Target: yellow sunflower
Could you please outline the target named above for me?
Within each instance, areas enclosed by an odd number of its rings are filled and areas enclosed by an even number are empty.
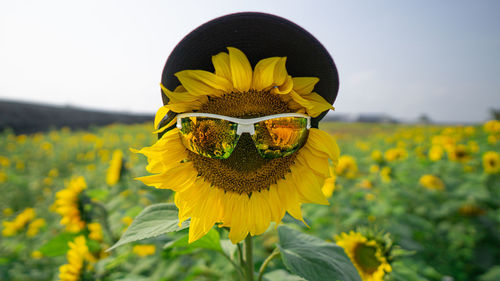
[[[392,271],[392,268],[384,255],[382,246],[374,240],[370,240],[358,232],[350,231],[350,234],[344,233],[335,236],[335,240],[338,245],[343,248],[348,257],[349,257],[355,266],[363,281],[382,281],[385,274]]]
[[[433,145],[429,150],[428,155],[429,159],[434,162],[441,160],[442,157],[444,153],[444,151],[442,147],[438,145]]]
[[[175,203],[179,209],[180,222],[190,218],[189,242],[193,242],[207,233],[214,224],[230,228],[229,237],[234,244],[242,240],[248,235],[257,235],[265,232],[271,222],[279,223],[286,212],[297,219],[302,220],[301,203],[329,204],[322,192],[323,182],[330,177],[329,158],[335,165],[340,151],[335,141],[329,134],[314,128],[309,129],[306,144],[293,154],[281,158],[265,159],[259,155],[249,134],[242,134],[232,154],[226,159],[215,159],[202,156],[188,150],[181,141],[178,128],[167,131],[154,145],[136,151],[147,156],[149,163],[146,170],[154,175],[138,178],[147,185],[175,191]],[[162,86],[163,93],[169,98],[169,103],[159,110],[155,119],[156,126],[168,112],[181,113],[199,112],[217,114],[239,118],[251,118],[283,113],[304,113],[314,118],[333,106],[312,90],[319,79],[312,77],[292,77],[286,72],[286,57],[274,57],[263,59],[256,64],[253,70],[245,54],[236,48],[228,47],[228,53],[222,52],[212,57],[215,73],[201,70],[184,70],[175,74],[181,84],[172,92]],[[175,119],[155,132],[163,132],[176,123]],[[212,131],[203,136],[218,137]]]
[[[27,208],[21,212],[13,221],[4,221],[2,222],[3,226],[2,235],[6,237],[15,235],[18,231],[24,228],[28,223],[34,219],[35,215],[35,210],[32,208]]]
[[[455,145],[450,147],[448,150],[448,157],[451,161],[460,162],[466,162],[470,159],[470,155],[468,150],[466,146],[461,144],[457,145]]]
[[[485,122],[483,126],[484,131],[488,133],[492,134],[500,132],[500,121],[498,120],[490,120],[486,122]]]
[[[71,180],[66,188],[56,193],[56,200],[54,204],[55,212],[59,213],[62,217],[60,223],[66,226],[66,230],[70,232],[79,232],[85,228],[86,224],[82,217],[82,212],[83,207],[80,198],[80,194],[86,187],[86,183],[83,177],[76,177]]]
[[[493,174],[498,173],[500,172],[500,154],[496,152],[493,151],[489,151],[485,153],[484,154],[482,158],[484,171],[489,174]]]
[[[75,238],[75,240],[68,243],[70,249],[69,249],[67,253],[67,257],[68,263],[63,265],[59,269],[59,279],[62,281],[75,281],[82,280],[85,273],[86,269],[88,269],[90,264],[95,262],[97,260],[92,255],[89,250],[85,237],[82,235]]]
[[[118,149],[113,152],[113,153],[109,168],[108,168],[106,176],[106,183],[110,186],[112,186],[116,184],[120,180],[121,170],[122,172],[123,158],[123,152]]]
[[[421,185],[429,190],[444,190],[445,188],[445,186],[442,180],[434,175],[426,174],[422,176],[421,177],[419,180],[420,185]]]
[[[338,164],[335,169],[335,173],[340,176],[342,176],[351,179],[356,177],[358,172],[358,169],[356,161],[354,157],[347,155],[342,155],[339,159]]]
[[[406,150],[404,148],[400,148],[398,147],[396,148],[392,148],[385,151],[384,156],[386,160],[390,162],[395,161],[401,160],[406,158],[408,154]]]

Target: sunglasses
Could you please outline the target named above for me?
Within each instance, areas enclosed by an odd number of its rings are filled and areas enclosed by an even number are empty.
[[[311,118],[305,114],[295,113],[286,113],[248,119],[243,119],[214,114],[204,113],[186,113],[177,115],[177,127],[180,132],[181,139],[185,147],[189,150],[200,155],[210,158],[221,159],[227,159],[231,154],[235,148],[242,133],[249,133],[259,153],[263,158],[270,159],[288,156],[294,153],[305,144],[311,124]]]

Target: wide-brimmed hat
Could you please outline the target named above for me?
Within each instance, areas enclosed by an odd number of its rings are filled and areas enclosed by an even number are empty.
[[[240,49],[246,55],[253,67],[259,60],[270,57],[287,57],[286,68],[291,77],[319,77],[319,81],[313,90],[333,105],[337,95],[339,84],[338,73],[333,60],[328,52],[320,42],[311,34],[293,22],[274,15],[254,12],[244,12],[223,16],[210,21],[198,27],[181,40],[167,59],[162,75],[162,83],[168,90],[174,90],[180,83],[174,74],[180,71],[198,69],[209,71],[214,71],[211,58],[220,52],[226,51],[226,47],[234,47]],[[318,122],[325,116],[326,111],[311,120],[313,127],[317,127]],[[162,93],[163,104],[168,104],[168,97]]]

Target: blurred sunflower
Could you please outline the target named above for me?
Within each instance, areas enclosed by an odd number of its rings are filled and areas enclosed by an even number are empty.
[[[433,175],[428,174],[424,174],[419,180],[419,184],[426,188],[430,190],[444,190],[445,188],[445,186],[442,180],[439,178]]]
[[[387,166],[386,166],[381,169],[380,170],[380,176],[383,182],[390,182],[392,179],[392,171],[391,167]]]
[[[122,171],[123,159],[123,152],[118,149],[113,152],[111,162],[110,160],[110,165],[107,171],[106,178],[106,183],[110,186],[112,186],[116,184],[120,180],[120,176]]]
[[[156,250],[156,249],[155,245],[147,244],[144,244],[140,245],[134,245],[132,250],[134,254],[139,255],[137,256],[143,257],[155,254]]]
[[[24,228],[30,221],[34,219],[35,215],[35,210],[32,208],[27,208],[24,210],[18,215],[16,217],[13,221],[4,221],[2,222],[3,226],[2,235],[6,237],[15,235],[18,231]]]
[[[72,241],[68,243],[70,249],[69,249],[67,253],[67,257],[68,263],[63,265],[59,269],[59,279],[62,281],[69,281],[90,280],[94,280],[89,278],[87,271],[90,267],[91,263],[93,263],[97,260],[91,254],[87,245],[85,237],[81,234]]]
[[[356,161],[354,157],[347,155],[342,155],[339,159],[338,164],[335,169],[335,171],[336,175],[343,176],[343,177],[351,179],[356,177],[358,172],[358,169]]]
[[[324,184],[322,188],[322,191],[326,198],[330,198],[333,194],[336,188],[335,184],[336,178],[335,173],[334,175],[334,170],[332,166],[329,167],[330,173],[330,178],[327,178],[324,182]]]
[[[229,237],[234,244],[242,240],[248,235],[262,234],[272,222],[280,223],[286,211],[296,219],[303,220],[300,207],[302,203],[329,204],[322,192],[324,180],[330,177],[329,160],[337,162],[339,151],[335,140],[327,133],[315,128],[309,129],[305,145],[294,153],[283,157],[268,159],[260,156],[252,139],[248,134],[242,134],[234,150],[227,159],[216,159],[203,156],[188,150],[181,140],[179,128],[174,128],[167,132],[152,146],[136,151],[148,157],[147,171],[156,175],[137,178],[147,185],[175,191],[175,203],[179,209],[180,222],[190,218],[189,242],[193,242],[207,233],[215,223],[230,228]],[[177,113],[197,111],[240,118],[251,118],[283,113],[304,113],[314,118],[333,106],[312,90],[319,79],[311,77],[291,77],[285,68],[286,57],[272,57],[259,61],[253,70],[245,54],[236,48],[228,47],[228,53],[222,52],[211,58],[216,73],[200,70],[186,70],[175,73],[181,84],[172,92],[161,85],[170,102],[159,110],[155,119],[156,126],[169,111]],[[220,145],[218,126],[208,128],[197,137],[206,139],[205,145]],[[156,132],[162,132],[176,123],[175,118]],[[282,139],[290,137],[283,134]]]
[[[489,152],[484,153],[482,158],[484,171],[489,174],[495,174],[500,172],[500,154],[496,152],[492,151],[487,151]]]
[[[379,150],[373,150],[371,154],[371,158],[377,163],[379,164],[383,162],[384,161],[382,152]]]
[[[428,153],[428,156],[430,160],[435,162],[441,160],[442,157],[444,153],[444,151],[442,147],[438,145],[433,145],[430,149]]]
[[[388,263],[386,254],[383,245],[375,240],[369,239],[358,232],[350,231],[350,234],[342,233],[334,237],[337,245],[343,248],[348,257],[349,257],[355,266],[363,281],[380,281],[384,280],[384,275],[387,273],[392,271],[392,266]]]
[[[401,160],[406,158],[408,154],[406,150],[404,148],[398,147],[396,148],[392,148],[387,150],[384,154],[385,160],[390,162],[395,161]]]
[[[500,121],[498,120],[490,120],[486,122],[485,122],[483,126],[484,131],[488,133],[492,134],[500,132]]]
[[[452,146],[448,149],[448,157],[451,161],[460,162],[466,162],[470,159],[470,155],[468,150],[466,146],[461,144],[456,145]]]
[[[103,233],[102,228],[100,223],[94,222],[95,223],[90,223],[87,225],[89,232],[89,233],[88,237],[93,240],[100,242],[103,240]]]
[[[46,225],[46,221],[42,218],[37,218],[39,219],[36,219],[30,223],[26,232],[26,234],[28,237],[32,237],[38,234],[38,233],[40,229],[41,228]]]
[[[78,232],[84,229],[86,225],[82,212],[83,212],[83,205],[82,201],[80,197],[81,192],[86,188],[86,183],[83,177],[76,177],[71,180],[66,188],[56,193],[56,200],[53,206],[56,212],[62,216],[60,223],[66,226],[66,230],[70,232]]]

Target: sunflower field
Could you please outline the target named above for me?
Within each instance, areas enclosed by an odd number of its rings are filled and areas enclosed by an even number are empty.
[[[329,206],[303,204],[304,223],[287,215],[279,228],[272,226],[255,240],[255,271],[262,270],[259,281],[304,280],[285,259],[273,258],[287,253],[282,229],[300,239],[307,239],[312,235],[321,238],[313,241],[321,248],[321,241],[331,241],[342,247],[363,280],[398,280],[402,281],[437,280],[470,280],[491,281],[500,280],[500,121],[493,120],[473,126],[403,125],[323,122],[319,126],[337,139],[341,152],[338,165],[329,167],[333,176],[324,183],[323,192],[329,199]],[[231,243],[224,228],[213,227],[205,236],[193,243],[188,243],[188,231],[184,224],[178,231],[126,240],[121,236],[134,230],[134,218],[147,215],[142,210],[155,211],[150,205],[175,202],[171,190],[150,188],[134,178],[146,175],[146,158],[130,150],[152,145],[157,138],[151,124],[136,125],[116,125],[92,128],[86,131],[72,131],[67,128],[31,135],[17,135],[8,130],[0,133],[0,280],[241,280],[236,263],[241,257],[241,245]],[[176,219],[175,210],[162,209],[157,224],[142,225],[157,230],[165,226],[163,222]],[[272,252],[278,242],[283,253]]]

